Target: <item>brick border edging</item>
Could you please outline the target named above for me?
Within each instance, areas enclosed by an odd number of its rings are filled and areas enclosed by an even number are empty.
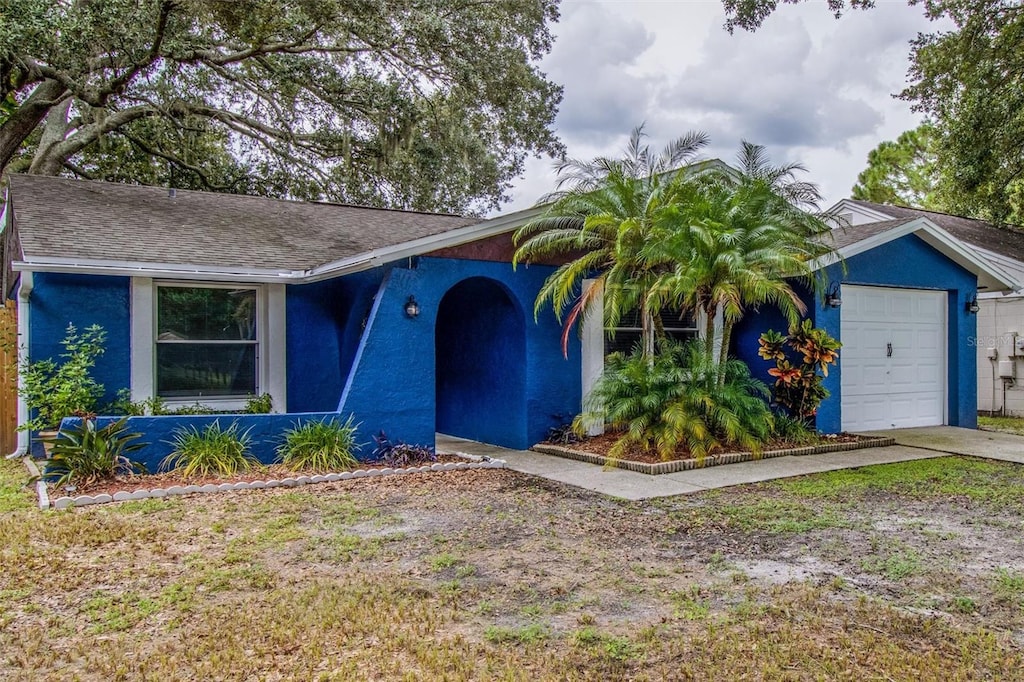
[[[895,445],[895,437],[862,437],[857,442],[833,443],[766,451],[757,456],[747,452],[722,453],[717,455],[710,455],[700,460],[696,459],[676,460],[654,464],[613,458],[585,452],[562,446],[546,444],[538,444],[532,447],[533,451],[588,463],[625,469],[650,475],[658,475],[722,465],[785,456],[798,456],[829,453]]]
[[[360,469],[352,471],[308,476],[304,475],[264,481],[228,482],[218,484],[192,485],[130,491],[119,491],[113,494],[85,495],[73,497],[65,496],[49,501],[45,482],[41,479],[36,483],[40,509],[52,508],[58,510],[104,503],[199,494],[298,486],[355,479],[446,471],[478,469],[498,469],[507,468],[506,461],[499,459],[489,459],[467,462],[450,462],[405,468]],[[26,462],[31,471],[35,463]]]

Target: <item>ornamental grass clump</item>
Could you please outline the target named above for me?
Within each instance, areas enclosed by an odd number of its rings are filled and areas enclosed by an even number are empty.
[[[130,458],[130,454],[144,447],[144,443],[133,442],[142,437],[140,433],[128,433],[126,417],[97,429],[95,418],[84,418],[79,426],[63,430],[54,442],[51,458],[46,467],[47,478],[53,477],[52,482],[57,486],[66,484],[85,485],[103,480],[147,472],[144,465]]]
[[[355,441],[355,434],[357,426],[353,425],[351,416],[343,423],[334,418],[317,421],[296,422],[295,426],[284,433],[284,441],[276,450],[279,461],[293,470],[304,469],[321,472],[351,469],[358,463],[355,453],[360,447]]]
[[[195,426],[190,425],[176,430],[170,443],[174,448],[172,453],[161,462],[161,469],[167,470],[172,469],[176,470],[186,477],[218,475],[228,475],[247,470],[260,464],[251,454],[249,448],[251,442],[250,429],[241,432],[237,422],[233,422],[227,429],[222,428],[218,419],[201,430]]]

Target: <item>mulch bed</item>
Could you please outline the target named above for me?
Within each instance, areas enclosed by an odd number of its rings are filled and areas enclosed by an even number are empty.
[[[280,464],[262,466],[227,476],[214,475],[205,477],[201,476],[187,477],[176,471],[120,477],[77,486],[72,491],[63,486],[48,485],[49,494],[53,497],[110,494],[123,491],[130,492],[160,488],[166,489],[175,486],[182,486],[261,481],[290,478],[298,476],[311,476],[318,473],[327,473],[307,470],[295,470]],[[437,456],[435,462],[424,462],[423,464],[454,462],[464,462],[466,458],[442,454]],[[362,462],[354,468],[367,470],[371,469],[394,468],[394,466],[382,463]],[[45,463],[39,460],[38,465],[41,470]]]
[[[545,441],[546,444],[570,448],[576,450],[603,456],[609,456],[609,452],[622,434],[615,432],[607,432],[600,435],[588,437],[574,443]],[[657,464],[668,461],[693,459],[694,455],[684,446],[677,448],[673,457],[663,460],[655,449],[645,451],[639,444],[632,444],[619,455],[620,459],[651,464]],[[763,451],[785,450],[816,445],[857,442],[862,439],[854,434],[843,433],[820,435],[817,441],[810,443],[795,443],[782,440],[772,440],[764,445]],[[731,445],[722,451],[732,453],[748,453],[751,451],[735,445]]]

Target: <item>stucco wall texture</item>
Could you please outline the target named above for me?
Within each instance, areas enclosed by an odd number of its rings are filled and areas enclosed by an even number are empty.
[[[286,298],[288,327],[286,336],[289,415],[243,415],[132,417],[128,428],[144,432],[148,446],[139,455],[153,470],[168,453],[174,430],[186,424],[205,425],[219,418],[223,427],[237,421],[240,429],[251,429],[254,453],[265,463],[273,460],[281,432],[299,420],[354,416],[365,459],[372,449],[372,436],[383,429],[392,439],[433,445],[435,431],[521,449],[543,439],[550,427],[570,420],[580,407],[580,343],[571,343],[567,358],[560,348],[561,327],[550,309],[533,318],[533,300],[551,266],[513,267],[507,263],[423,257],[316,284],[288,287]],[[130,384],[129,278],[119,277],[38,274],[31,300],[31,352],[33,358],[56,357],[68,321],[80,327],[100,323],[108,332],[107,349],[94,374],[106,387],[105,403]],[[404,309],[410,295],[415,297],[421,312],[415,319],[407,316]]]

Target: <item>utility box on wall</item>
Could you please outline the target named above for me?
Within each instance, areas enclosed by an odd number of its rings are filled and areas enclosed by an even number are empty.
[[[1016,361],[1012,360],[1001,360],[998,364],[999,374],[1000,378],[1007,379],[1015,378]]]

